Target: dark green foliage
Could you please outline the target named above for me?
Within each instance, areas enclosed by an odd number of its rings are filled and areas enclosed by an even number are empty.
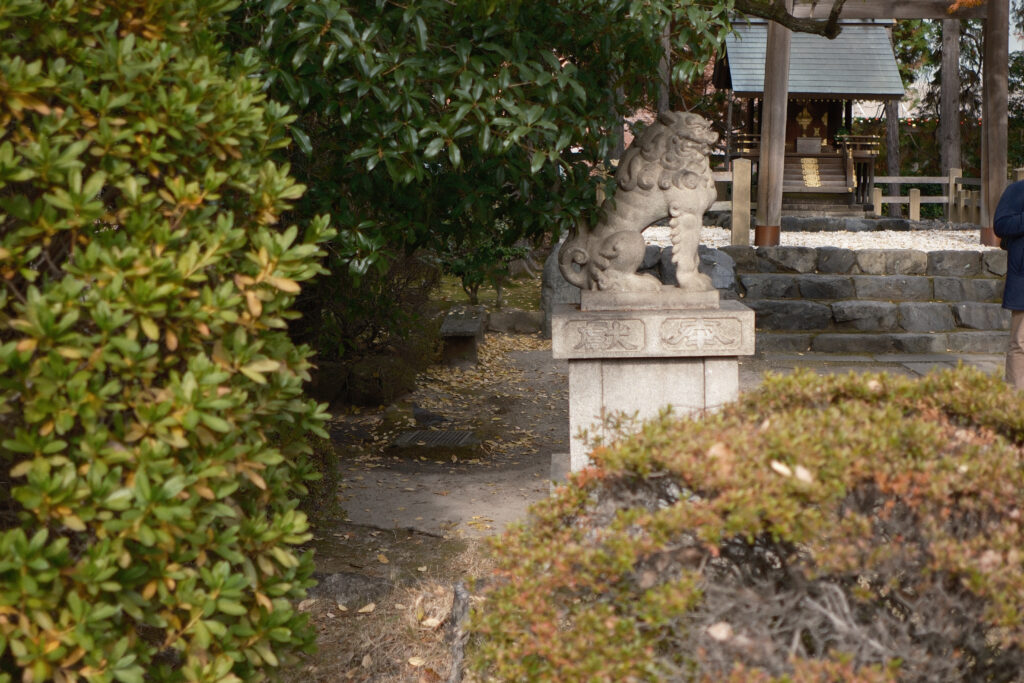
[[[1024,662],[1024,623],[1019,601],[1024,587],[1020,493],[1023,483],[1024,401],[999,379],[964,368],[914,380],[884,375],[824,377],[806,373],[774,378],[720,413],[698,421],[662,421],[646,425],[639,434],[593,452],[597,464],[536,509],[530,523],[505,535],[498,546],[499,574],[474,622],[476,670],[499,680],[783,680],[1016,681]]]
[[[595,206],[595,188],[603,180],[590,174],[595,164],[607,158],[618,143],[614,130],[622,115],[655,93],[661,27],[672,18],[678,75],[698,74],[727,29],[730,3],[674,2],[517,1],[511,2],[428,0],[408,4],[373,0],[299,0],[295,2],[246,0],[236,9],[228,26],[236,47],[260,46],[272,98],[289,104],[298,117],[290,130],[297,144],[287,151],[295,175],[311,189],[295,207],[304,216],[329,212],[339,229],[326,265],[340,280],[335,284],[322,280],[305,294],[308,309],[333,307],[334,292],[343,285],[346,297],[372,307],[383,303],[359,276],[375,268],[382,275],[395,261],[423,249],[442,255],[453,245],[471,250],[488,242],[510,246],[520,238],[557,234]],[[336,360],[334,349],[352,340],[333,327],[315,346],[323,360]],[[350,280],[340,274],[348,269],[357,277]]]
[[[316,282],[315,295],[298,298],[297,307],[304,315],[289,326],[292,338],[315,348],[317,369],[310,389],[313,396],[326,401],[339,399],[358,404],[377,405],[388,402],[414,388],[416,374],[434,360],[437,352],[439,321],[430,302],[430,294],[438,285],[440,269],[421,253],[394,259],[383,272],[375,268],[360,276],[344,268]]]
[[[284,334],[300,284],[320,272],[318,243],[331,237],[324,219],[312,220],[305,232],[280,221],[304,190],[269,154],[286,143],[286,110],[264,99],[253,53],[229,56],[218,46],[214,31],[228,3],[217,0],[87,2],[0,0],[0,435],[0,468],[5,474],[0,559],[0,680],[46,681],[251,680],[312,645],[314,633],[292,606],[310,583],[311,559],[294,548],[308,539],[306,517],[295,506],[313,472],[303,433],[320,431],[325,415],[301,394],[308,353]]]

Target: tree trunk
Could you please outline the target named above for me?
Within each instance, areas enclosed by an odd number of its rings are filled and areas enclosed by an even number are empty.
[[[887,159],[887,175],[896,176],[900,175],[901,163],[899,137],[899,101],[891,99],[885,102]],[[890,217],[902,218],[902,204],[890,204]],[[888,190],[889,195],[895,196],[900,194],[900,185],[889,185]]]
[[[939,141],[942,175],[946,175],[951,168],[961,168],[960,101],[960,77],[959,68],[960,48],[959,44],[960,24],[959,19],[944,19],[942,23],[942,44],[940,124]]]
[[[670,111],[671,107],[670,94],[671,70],[672,66],[671,61],[671,24],[665,26],[660,39],[662,51],[662,56],[658,66],[658,72],[659,78],[657,110],[659,114],[663,112]]]

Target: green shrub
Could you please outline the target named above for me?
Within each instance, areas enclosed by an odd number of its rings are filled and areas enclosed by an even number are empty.
[[[320,278],[296,302],[303,316],[289,325],[292,338],[314,348],[316,366],[312,383],[307,388],[309,394],[322,401],[340,400],[357,405],[381,405],[413,390],[417,374],[437,358],[439,322],[429,298],[439,283],[440,271],[428,256],[421,254],[405,255],[395,254],[385,269],[372,268],[357,277],[346,264],[334,258],[329,261],[332,277]]]
[[[975,370],[961,369],[914,380],[884,375],[822,378],[809,373],[773,378],[734,405],[701,421],[664,421],[647,424],[638,435],[594,452],[596,464],[535,509],[529,524],[508,533],[498,547],[499,573],[474,621],[476,667],[482,678],[497,680],[582,680],[1011,681],[1024,669],[1024,570],[1020,491],[1023,487],[1024,401],[1000,380]]]
[[[231,3],[221,0],[74,2],[67,0],[0,0],[0,460],[7,478],[0,497],[0,681],[252,680],[312,643],[313,631],[291,605],[310,583],[311,559],[293,548],[308,538],[306,517],[295,508],[310,470],[304,440],[280,435],[319,430],[325,416],[300,391],[308,370],[306,350],[295,346],[284,332],[299,283],[318,273],[319,243],[329,236],[325,218],[313,221],[303,235],[280,221],[302,190],[267,154],[286,142],[286,111],[263,97],[253,54],[228,55],[217,45],[218,16]]]

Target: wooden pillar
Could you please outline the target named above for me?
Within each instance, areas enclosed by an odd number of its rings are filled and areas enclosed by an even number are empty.
[[[761,139],[758,180],[757,221],[755,232],[755,246],[774,246],[780,243],[780,233],[785,155],[785,132],[786,128],[791,32],[775,21],[768,24],[764,89],[764,101],[762,106]],[[793,0],[785,0],[787,10],[792,12]]]
[[[844,126],[849,133],[853,132],[853,100],[846,100],[844,104]]]
[[[982,244],[993,246],[999,245],[992,226],[996,205],[1007,183],[1008,161],[1007,157],[1008,65],[1009,0],[988,0],[984,36],[983,97],[982,209],[980,239]]]
[[[750,245],[750,221],[751,205],[750,198],[751,176],[751,160],[743,158],[738,158],[733,161],[732,171],[731,222],[731,245]]]
[[[939,142],[942,173],[948,173],[952,169],[961,167],[960,104],[959,47],[960,21],[956,19],[942,19],[942,45],[940,119]]]

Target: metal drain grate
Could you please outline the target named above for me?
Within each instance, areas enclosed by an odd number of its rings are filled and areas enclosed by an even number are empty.
[[[475,446],[479,443],[473,432],[468,430],[413,430],[400,433],[392,445],[402,448],[418,447],[439,448],[459,448]]]

